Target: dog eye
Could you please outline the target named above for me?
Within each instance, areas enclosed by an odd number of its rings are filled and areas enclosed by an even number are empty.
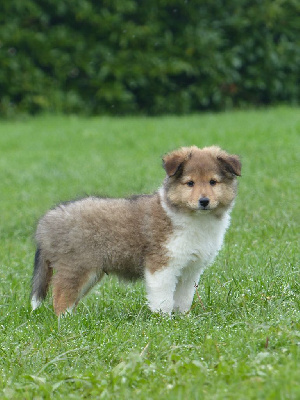
[[[188,181],[187,184],[189,187],[193,187],[194,185],[194,181]]]
[[[216,185],[217,181],[213,179],[211,179],[210,182],[209,182],[211,186],[212,186]]]

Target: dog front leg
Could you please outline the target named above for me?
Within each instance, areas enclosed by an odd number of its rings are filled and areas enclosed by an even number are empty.
[[[152,273],[146,268],[145,275],[146,287],[148,303],[150,309],[154,312],[160,312],[168,314],[171,314],[174,304],[174,293],[176,286],[177,282],[177,278],[174,272],[171,268],[163,268]]]
[[[181,276],[179,277],[177,285],[175,290],[174,297],[174,311],[178,311],[184,313],[189,311],[192,304],[196,286],[198,283],[201,274],[203,270],[197,264],[193,264],[184,269]]]

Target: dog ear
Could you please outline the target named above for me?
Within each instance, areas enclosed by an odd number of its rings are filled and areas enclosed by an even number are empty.
[[[171,177],[177,175],[181,173],[183,168],[184,162],[188,160],[191,156],[191,150],[188,148],[181,148],[165,155],[163,158],[163,167],[165,170],[168,176]]]
[[[217,156],[218,161],[221,163],[223,169],[227,172],[233,175],[237,176],[241,176],[241,162],[238,156],[236,155],[230,155],[224,152],[224,154],[222,153],[223,154]]]

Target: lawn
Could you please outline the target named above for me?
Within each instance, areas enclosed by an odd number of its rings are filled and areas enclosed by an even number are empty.
[[[300,108],[279,107],[265,110],[151,118],[125,118],[62,116],[44,116],[17,121],[0,121],[0,207],[1,211],[0,280],[0,399],[81,399],[85,398],[118,399],[300,399],[300,281],[299,258],[299,186]],[[170,318],[151,313],[147,308],[143,283],[125,285],[114,278],[108,278],[81,302],[75,314],[63,318],[59,325],[53,312],[50,295],[38,310],[31,312],[29,298],[34,248],[33,235],[38,218],[54,204],[88,194],[123,196],[156,190],[165,176],[160,162],[162,154],[179,146],[193,144],[201,146],[217,144],[229,151],[240,155],[243,163],[242,176],[239,180],[239,192],[230,227],[222,250],[214,263],[202,276],[190,313],[186,315],[175,315]]]

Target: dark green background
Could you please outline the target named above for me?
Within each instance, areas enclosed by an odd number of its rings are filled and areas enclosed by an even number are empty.
[[[279,103],[298,103],[300,96],[300,4],[299,0],[110,0],[2,0],[0,6],[0,115],[9,116],[17,113],[60,112],[74,113],[141,114],[184,113],[210,109],[214,110]]]

